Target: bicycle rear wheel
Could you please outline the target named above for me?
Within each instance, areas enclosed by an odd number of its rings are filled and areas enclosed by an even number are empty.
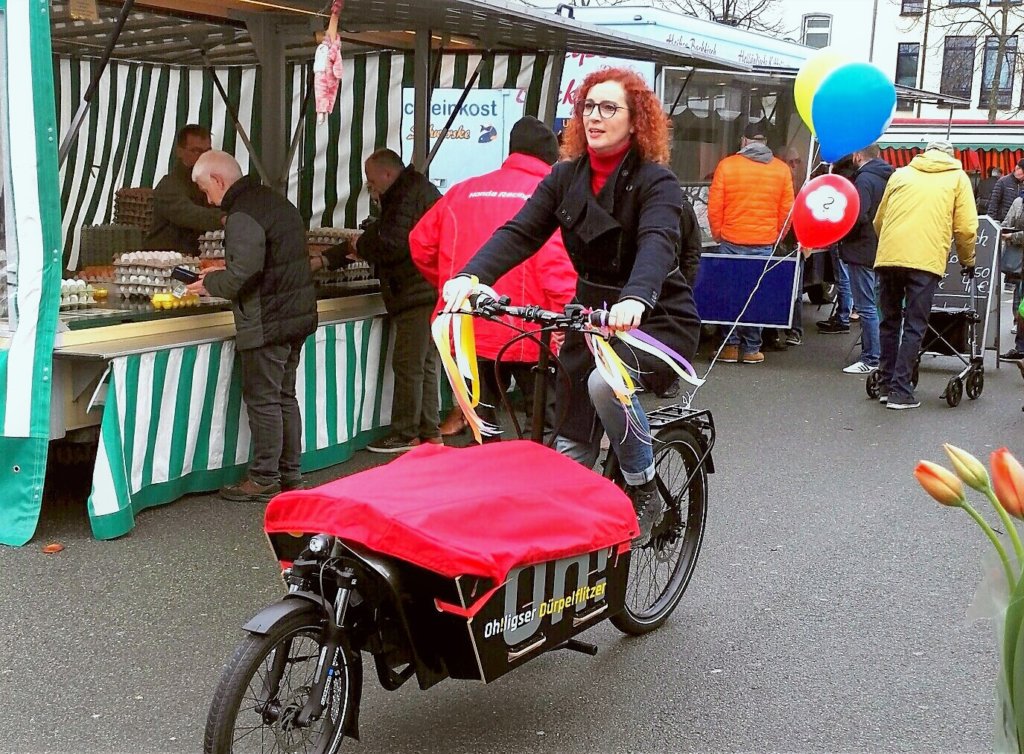
[[[631,635],[642,635],[659,627],[666,621],[681,599],[693,574],[702,542],[706,519],[707,475],[703,459],[704,451],[692,433],[682,426],[668,428],[654,436],[656,481],[663,506],[663,518],[654,528],[650,541],[632,552],[623,611],[611,617],[611,621],[619,630]]]
[[[334,754],[340,746],[355,703],[356,685],[352,665],[344,648],[338,653],[339,665],[331,673],[326,690],[326,702],[320,718],[305,726],[298,725],[296,719],[307,700],[314,681],[321,648],[325,640],[322,622],[316,612],[309,611],[290,616],[273,627],[268,635],[249,635],[242,642],[226,665],[209,711],[205,733],[204,752],[208,754],[237,754],[282,752],[308,752],[312,754]]]

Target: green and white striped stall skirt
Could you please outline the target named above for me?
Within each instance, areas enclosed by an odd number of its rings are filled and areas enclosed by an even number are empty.
[[[213,490],[243,478],[250,456],[250,433],[241,395],[241,381],[233,340],[115,358],[112,363],[88,510],[94,535],[102,540],[118,537],[133,529],[136,514],[147,507],[169,503],[186,494]],[[297,392],[303,424],[303,471],[316,470],[342,462],[380,435],[390,422],[393,377],[390,367],[391,334],[384,316],[321,326],[305,343],[298,369]]]

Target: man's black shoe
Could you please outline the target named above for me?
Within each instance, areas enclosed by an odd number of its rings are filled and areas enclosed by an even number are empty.
[[[640,486],[626,485],[625,491],[632,502],[638,521],[640,533],[631,543],[633,547],[642,547],[649,542],[651,533],[661,516],[661,503],[657,489],[656,481],[652,480]]]
[[[826,334],[848,334],[851,330],[848,324],[845,325],[835,320],[827,320],[825,321],[820,321],[816,323],[817,330],[821,333]]]
[[[1005,362],[1014,362],[1024,360],[1024,352],[1020,351],[1015,348],[999,355],[999,360]]]

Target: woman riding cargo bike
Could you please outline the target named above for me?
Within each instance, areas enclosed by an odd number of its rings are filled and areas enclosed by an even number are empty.
[[[638,636],[660,627],[679,603],[693,572],[702,540],[715,431],[710,413],[670,404],[645,413],[634,393],[634,382],[660,394],[679,377],[700,384],[686,359],[696,347],[698,323],[691,292],[676,265],[681,193],[674,176],[660,164],[667,156],[665,122],[657,99],[634,73],[612,69],[589,76],[565,141],[572,161],[557,165],[514,219],[504,226],[445,290],[446,310],[435,324],[435,338],[457,397],[477,431],[482,426],[467,396],[464,366],[471,362],[471,315],[508,323],[508,317],[539,325],[542,339],[566,332],[559,360],[571,378],[559,381],[558,414],[569,421],[555,428],[558,453],[540,443],[520,440],[457,448],[426,444],[389,463],[311,489],[281,493],[268,506],[264,525],[288,591],[244,625],[247,635],[225,667],[208,715],[204,751],[208,754],[284,751],[336,752],[345,737],[357,737],[365,654],[384,689],[395,690],[413,677],[423,690],[447,678],[492,681],[549,650],[598,651],[575,636],[608,618],[623,632]],[[476,280],[492,281],[541,246],[559,224],[579,278],[577,301],[560,313],[496,300]],[[592,471],[604,427],[612,446],[600,475]],[[454,354],[441,336],[460,331]]]
[[[567,251],[578,274],[577,299],[584,306],[601,308],[611,303],[608,326],[611,331],[628,331],[643,325],[643,331],[689,359],[696,349],[700,324],[690,288],[679,269],[680,209],[684,199],[677,178],[668,168],[668,130],[660,101],[637,73],[622,69],[601,69],[584,79],[574,115],[564,131],[563,154],[570,159],[556,165],[516,216],[496,232],[459,275],[444,285],[445,312],[459,311],[478,281],[488,285],[536,252],[560,226]],[[572,380],[569,386],[559,383],[558,404],[569,406],[567,423],[561,427],[555,449],[590,467],[596,462],[602,431],[607,432],[641,527],[638,543],[646,542],[660,514],[649,424],[638,399],[634,395],[631,410],[625,411],[597,369],[582,335],[569,333],[560,357]],[[638,382],[651,392],[664,393],[678,377],[665,362],[619,342],[614,349]]]

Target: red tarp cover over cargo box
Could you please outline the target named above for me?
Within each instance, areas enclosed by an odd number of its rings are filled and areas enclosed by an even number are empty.
[[[629,498],[611,482],[550,449],[530,441],[509,441],[458,449],[435,445],[423,445],[390,463],[343,478],[313,489],[289,492],[275,497],[266,510],[265,527],[268,533],[298,532],[330,534],[447,576],[476,575],[502,582],[512,568],[584,553],[627,542],[637,534],[636,520]]]

